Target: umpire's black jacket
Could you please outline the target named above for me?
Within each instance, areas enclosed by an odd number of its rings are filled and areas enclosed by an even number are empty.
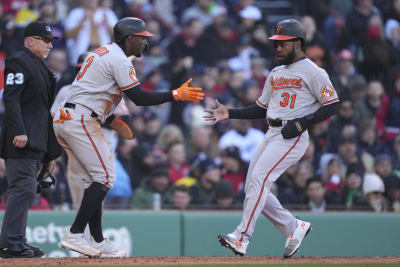
[[[5,115],[0,140],[0,158],[13,158],[38,159],[47,162],[56,158],[61,154],[61,149],[55,137],[50,109],[55,97],[55,77],[47,68],[43,61],[29,50],[26,48],[6,60],[4,76],[4,88],[3,99],[5,107]],[[27,135],[28,139],[27,145],[23,148],[18,148],[13,145],[13,141],[14,137],[20,135]]]

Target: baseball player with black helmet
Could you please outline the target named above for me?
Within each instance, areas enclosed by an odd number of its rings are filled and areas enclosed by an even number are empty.
[[[144,21],[131,17],[119,20],[114,27],[114,42],[103,46],[89,53],[86,57],[84,64],[70,88],[70,93],[65,103],[61,104],[54,117],[54,128],[58,141],[64,148],[69,158],[75,160],[77,172],[83,179],[85,189],[81,204],[74,222],[71,227],[67,229],[61,241],[61,247],[92,257],[104,256],[115,257],[121,257],[120,253],[103,237],[101,222],[102,218],[102,203],[108,191],[115,184],[115,175],[113,163],[113,155],[99,123],[106,123],[123,137],[130,139],[134,138],[134,134],[128,125],[112,114],[120,102],[124,94],[137,105],[143,106],[156,105],[171,101],[189,101],[200,102],[203,98],[203,89],[189,86],[190,80],[171,92],[147,92],[142,90],[129,56],[140,57],[147,47],[147,37],[154,36],[146,30]],[[92,239],[89,243],[84,237],[83,231],[88,223]]]
[[[223,120],[232,119],[251,119],[266,118],[269,125],[269,129],[250,162],[245,188],[246,195],[243,208],[242,220],[236,229],[230,234],[217,236],[221,245],[230,249],[237,255],[245,255],[249,241],[254,231],[256,222],[261,212],[285,236],[286,242],[283,257],[288,258],[295,254],[299,248],[304,238],[311,231],[311,223],[297,219],[287,210],[283,208],[278,200],[270,191],[271,185],[285,170],[299,161],[307,149],[309,142],[308,129],[311,125],[325,120],[336,113],[339,99],[326,72],[306,57],[305,48],[306,32],[304,27],[298,20],[290,19],[281,21],[276,25],[274,33],[269,39],[273,40],[280,66],[273,69],[268,76],[261,95],[254,105],[238,109],[229,109],[217,101],[217,108],[208,110],[208,115],[204,116],[205,120],[216,123]]]

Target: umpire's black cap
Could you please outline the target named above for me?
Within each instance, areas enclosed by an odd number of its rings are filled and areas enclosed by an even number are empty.
[[[52,40],[54,39],[58,39],[58,37],[53,35],[51,31],[51,29],[49,25],[43,21],[39,20],[32,22],[25,27],[24,32],[24,37],[28,37],[37,36],[48,39]]]

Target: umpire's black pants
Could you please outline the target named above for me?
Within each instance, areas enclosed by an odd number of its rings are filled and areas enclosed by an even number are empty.
[[[25,242],[25,238],[27,222],[27,217],[28,211],[35,197],[37,185],[35,175],[39,169],[39,161],[31,159],[5,159],[6,175],[9,187],[5,213],[3,218],[0,237],[0,248],[5,248],[17,244],[21,244]]]

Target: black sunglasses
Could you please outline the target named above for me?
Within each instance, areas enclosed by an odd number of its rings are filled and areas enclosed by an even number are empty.
[[[52,41],[52,39],[43,37],[39,37],[33,36],[32,38],[39,40],[41,40],[45,42],[46,43],[51,43]]]

